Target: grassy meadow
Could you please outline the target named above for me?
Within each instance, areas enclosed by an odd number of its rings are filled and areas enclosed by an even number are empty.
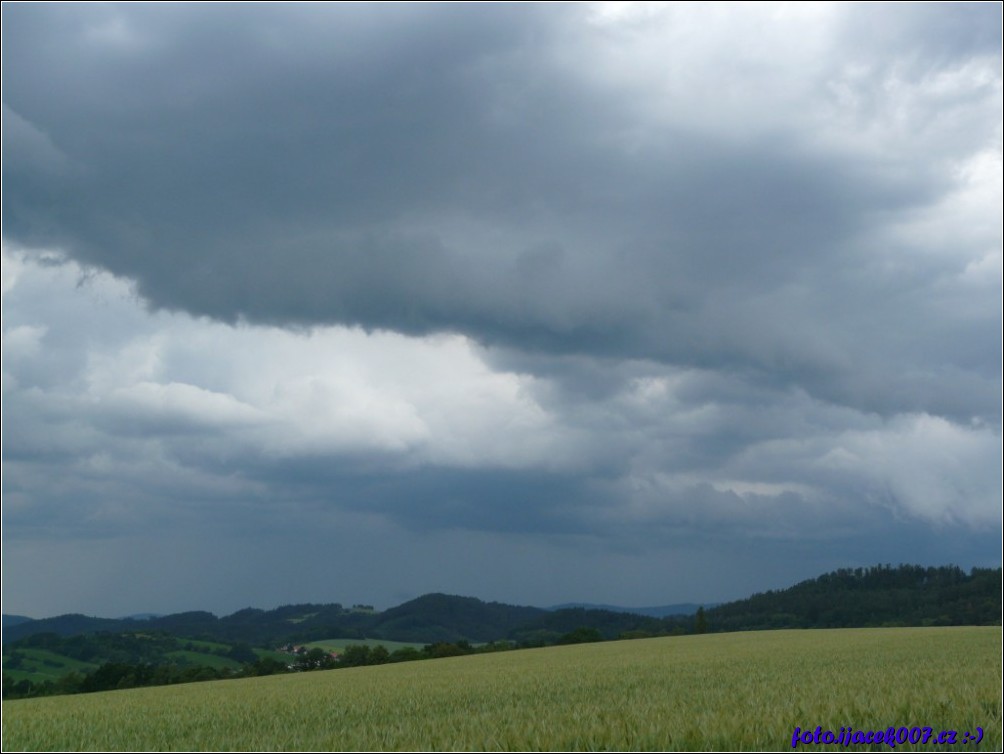
[[[1001,628],[959,627],[778,631],[687,636],[556,647],[312,673],[6,702],[3,707],[3,750],[610,750],[790,750],[794,727],[839,731],[844,725],[865,730],[920,726],[959,731],[957,745],[896,745],[896,750],[1001,750]],[[961,745],[964,731],[985,730],[982,743]],[[843,745],[799,745],[798,749],[841,750]],[[850,746],[850,750],[892,750],[885,745]]]
[[[24,649],[19,651],[22,658],[21,667],[13,669],[4,666],[3,673],[15,680],[20,680],[24,678],[37,682],[49,680],[54,681],[71,672],[88,673],[97,669],[99,665],[95,663],[80,661],[40,649]],[[2,660],[6,666],[8,658],[5,654]]]
[[[106,659],[91,661],[81,661],[43,649],[27,648],[19,648],[17,652],[21,659],[17,668],[8,667],[8,655],[3,655],[4,665],[3,674],[15,680],[27,679],[33,682],[56,681],[71,672],[86,674],[97,670]],[[230,646],[222,643],[184,639],[183,644],[192,645],[192,649],[180,649],[164,653],[161,659],[185,666],[201,666],[221,669],[240,670],[241,663],[215,652],[230,650]],[[259,657],[270,657],[284,662],[288,660],[289,655],[275,651],[260,649],[255,651]]]

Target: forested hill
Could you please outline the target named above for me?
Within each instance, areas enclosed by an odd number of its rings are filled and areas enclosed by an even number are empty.
[[[460,597],[437,593],[423,596],[375,616],[371,634],[403,641],[431,642],[442,641],[449,642],[465,639],[472,641],[490,641],[509,637],[512,632],[547,613],[541,608],[508,605],[496,602],[486,603],[473,597]]]
[[[208,612],[188,612],[142,620],[130,619],[116,620],[70,615],[3,626],[4,645],[33,634],[54,633],[63,636],[101,632],[161,632],[179,636],[264,647],[289,641],[306,642],[334,637],[426,643],[466,641],[483,642],[506,639],[529,643],[551,643],[580,628],[593,628],[600,637],[608,639],[624,635],[678,634],[706,630],[712,632],[785,628],[956,625],[1001,624],[1001,569],[974,569],[968,574],[957,567],[881,566],[839,570],[779,591],[771,591],[703,610],[698,616],[676,616],[662,619],[614,611],[576,608],[551,611],[533,607],[489,603],[470,597],[430,594],[382,612],[360,604],[349,609],[337,604],[288,605],[268,611],[250,608],[219,618]]]
[[[180,613],[143,620],[90,618],[82,615],[66,615],[7,626],[2,632],[5,645],[34,634],[49,633],[65,636],[103,632],[162,632],[177,636],[259,646],[320,640],[333,637],[428,643],[464,640],[483,642],[507,637],[513,630],[547,614],[544,609],[485,602],[471,597],[430,594],[382,612],[360,605],[348,608],[336,603],[287,605],[271,610],[247,608],[222,618],[202,611]]]
[[[956,566],[933,567],[880,565],[868,568],[842,569],[782,590],[756,594],[746,599],[720,605],[706,611],[707,628],[714,632],[779,628],[820,628],[888,626],[975,625],[1000,625],[1002,616],[1002,569],[974,569],[968,574]]]
[[[265,646],[288,640],[309,640],[339,636],[364,638],[364,630],[371,627],[375,613],[372,609],[346,608],[339,604],[300,604],[284,606],[270,610],[250,608],[222,617],[203,611],[192,611],[139,620],[130,618],[120,619],[102,619],[73,614],[21,623],[3,628],[3,645],[34,634],[49,633],[65,636],[103,632],[161,632],[177,636]]]
[[[5,628],[27,622],[31,622],[33,619],[27,616],[4,614],[2,616],[2,627]]]

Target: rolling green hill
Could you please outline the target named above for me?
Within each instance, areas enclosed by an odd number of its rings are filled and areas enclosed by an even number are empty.
[[[256,661],[261,654],[244,645],[230,645],[221,643],[186,639],[159,632],[138,632],[134,633],[103,633],[62,637],[55,634],[36,634],[5,646],[3,658],[4,692],[6,698],[14,683],[26,680],[34,684],[59,681],[72,674],[83,676],[95,673],[104,665],[127,665],[137,667],[172,667],[178,670],[205,668],[233,671],[240,670],[243,663]],[[77,687],[80,683],[67,683],[60,687]]]
[[[3,654],[3,675],[15,681],[26,679],[36,683],[47,681],[54,681],[70,673],[90,673],[97,669],[101,663],[78,660],[58,653],[40,649],[20,649],[13,654]]]

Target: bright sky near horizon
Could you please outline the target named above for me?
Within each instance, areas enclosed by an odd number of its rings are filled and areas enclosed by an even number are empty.
[[[310,601],[392,605],[432,590],[536,606],[575,601],[642,605],[734,599],[840,568],[889,563],[1001,565],[1002,103],[1000,3],[808,4],[3,4],[3,611],[33,616],[240,609]]]

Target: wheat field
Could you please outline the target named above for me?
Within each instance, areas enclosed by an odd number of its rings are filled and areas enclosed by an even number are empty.
[[[959,627],[773,631],[661,638],[558,647],[291,675],[6,702],[3,706],[3,750],[792,750],[793,730],[882,730],[899,727],[957,731],[957,744],[896,744],[895,750],[1001,750],[1001,629],[997,627]],[[840,746],[798,743],[797,750],[894,750],[886,744]],[[961,745],[964,732],[974,735],[982,728],[982,741]]]

